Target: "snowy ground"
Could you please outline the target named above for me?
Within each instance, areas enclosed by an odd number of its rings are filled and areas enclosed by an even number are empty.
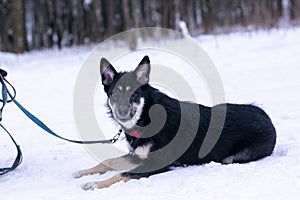
[[[71,177],[72,172],[95,165],[97,162],[82,146],[65,142],[48,135],[34,125],[13,105],[8,105],[5,109],[3,123],[12,133],[20,145],[24,155],[24,160],[20,167],[8,174],[0,177],[0,199],[140,199],[271,199],[296,199],[300,194],[300,78],[300,28],[292,30],[277,30],[269,32],[249,33],[201,37],[197,39],[216,64],[225,88],[227,102],[244,103],[255,103],[265,109],[272,118],[278,133],[277,146],[272,156],[259,161],[246,164],[236,164],[224,166],[216,163],[212,163],[202,166],[193,166],[185,168],[177,168],[172,171],[145,179],[128,181],[128,183],[118,183],[106,189],[85,192],[80,188],[81,184],[90,181],[104,179],[114,174],[110,173],[75,179]],[[70,49],[37,51],[20,55],[0,53],[0,65],[5,66],[9,73],[8,78],[16,88],[18,101],[46,122],[51,127],[62,135],[69,138],[78,138],[73,119],[73,90],[77,75],[82,63],[93,47],[75,47]],[[10,164],[15,151],[7,136],[0,131],[0,168]],[[105,124],[105,129],[116,131],[117,127],[109,122]],[[159,60],[159,55],[152,55],[153,59]],[[106,114],[102,113],[102,117],[108,121]],[[133,59],[132,63],[139,62]],[[98,92],[103,92],[101,87]]]

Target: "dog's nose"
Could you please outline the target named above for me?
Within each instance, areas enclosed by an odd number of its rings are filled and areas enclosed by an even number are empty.
[[[118,114],[121,116],[127,116],[129,112],[129,106],[124,105],[120,105],[119,107],[118,105]]]

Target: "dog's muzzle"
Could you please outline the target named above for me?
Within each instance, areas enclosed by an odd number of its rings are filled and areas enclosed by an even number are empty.
[[[117,112],[120,117],[129,117],[130,115],[130,106],[123,105],[119,105],[121,106],[119,106],[118,105]]]
[[[136,111],[137,110],[132,107],[134,106],[128,105],[119,105],[117,108],[116,112],[117,114],[118,119],[122,121],[126,121],[131,119],[134,115]]]

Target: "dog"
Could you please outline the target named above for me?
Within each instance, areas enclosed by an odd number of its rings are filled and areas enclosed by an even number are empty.
[[[100,72],[104,90],[107,95],[107,104],[111,117],[121,126],[125,133],[125,137],[130,149],[130,153],[120,157],[106,160],[92,168],[79,171],[74,174],[75,178],[98,173],[102,174],[112,170],[124,171],[104,181],[86,183],[81,187],[85,190],[108,187],[117,182],[122,181],[126,182],[132,179],[137,179],[168,171],[173,167],[205,164],[213,161],[224,164],[239,163],[245,163],[263,158],[272,154],[276,141],[276,131],[269,116],[259,107],[249,104],[233,104],[225,103],[211,107],[189,102],[183,102],[168,96],[149,84],[150,71],[151,67],[149,57],[145,56],[138,65],[135,70],[127,72],[117,72],[113,66],[103,57],[100,62]],[[222,111],[225,117],[220,134],[216,134],[219,120],[212,120],[214,114],[216,118],[222,118]],[[200,151],[205,142],[213,147],[205,154],[201,156]],[[209,134],[218,136],[208,138]],[[156,105],[157,109],[152,109]]]

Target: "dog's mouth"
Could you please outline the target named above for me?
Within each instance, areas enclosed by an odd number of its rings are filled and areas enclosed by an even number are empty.
[[[134,126],[135,126],[138,120],[140,119],[142,112],[144,104],[144,98],[141,98],[139,104],[135,103],[129,104],[112,104],[110,100],[108,103],[108,104],[112,112],[112,117],[121,125],[128,129],[130,129]]]
[[[119,116],[118,114],[117,118],[119,121],[124,122],[125,122],[131,119],[130,117],[124,116]]]
[[[136,108],[132,108],[125,114],[120,114],[120,113],[119,111],[115,112],[117,113],[117,119],[121,122],[126,122],[132,119],[136,113],[137,109]]]
[[[128,117],[126,117],[118,116],[117,120],[120,122],[125,123],[132,120],[132,118]]]

